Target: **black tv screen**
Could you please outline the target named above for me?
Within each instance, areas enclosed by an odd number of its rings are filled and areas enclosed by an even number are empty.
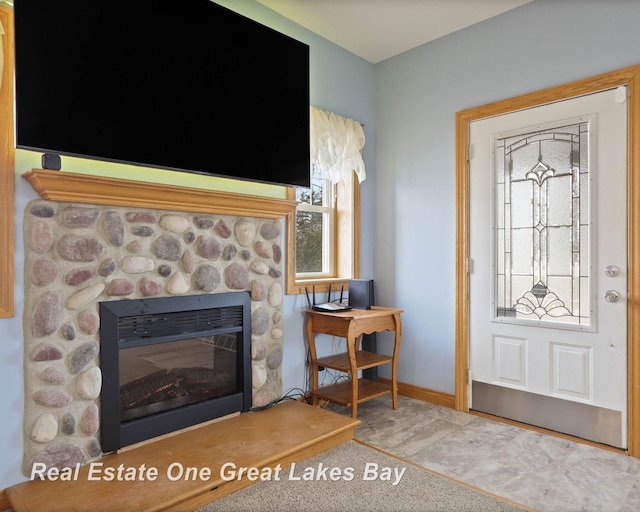
[[[118,4],[93,0],[15,0],[16,101],[16,147],[43,152],[286,185],[309,186],[309,46],[207,0],[135,0]]]

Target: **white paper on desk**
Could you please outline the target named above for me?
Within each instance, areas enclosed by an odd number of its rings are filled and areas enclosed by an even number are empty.
[[[327,303],[313,305],[312,309],[319,311],[335,312],[351,310],[351,306],[330,302]]]

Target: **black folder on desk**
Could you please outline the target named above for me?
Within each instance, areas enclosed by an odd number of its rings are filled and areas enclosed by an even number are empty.
[[[355,309],[371,309],[371,306],[374,305],[374,280],[354,279],[349,281],[349,305]],[[373,352],[377,352],[377,344],[376,333],[364,334],[362,337],[362,350]],[[363,370],[363,377],[374,381],[378,380],[378,367]]]
[[[356,309],[370,309],[373,304],[373,280],[354,279],[349,281],[349,305]]]

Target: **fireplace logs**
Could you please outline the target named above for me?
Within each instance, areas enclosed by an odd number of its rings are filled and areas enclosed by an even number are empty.
[[[120,389],[120,407],[122,419],[127,420],[152,414],[204,399],[220,396],[235,390],[235,377],[232,372],[215,370],[201,367],[175,368],[169,371],[161,370],[122,385]]]

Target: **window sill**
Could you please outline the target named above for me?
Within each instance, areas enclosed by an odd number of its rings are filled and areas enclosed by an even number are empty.
[[[346,292],[348,289],[349,278],[317,278],[315,279],[299,279],[290,285],[287,286],[287,294],[298,294],[305,293],[305,289],[310,293],[315,286],[315,292],[327,292],[330,285],[333,292],[334,291],[339,291],[343,287]]]

